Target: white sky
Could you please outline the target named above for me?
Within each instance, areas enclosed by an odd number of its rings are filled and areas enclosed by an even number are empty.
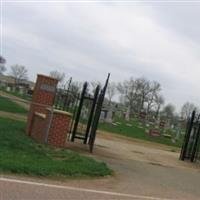
[[[55,70],[65,72],[68,77],[72,76],[76,80],[86,80],[91,81],[95,80],[104,81],[108,72],[111,72],[111,81],[123,81],[131,76],[136,77],[142,76],[151,80],[155,80],[161,83],[166,101],[175,104],[179,109],[185,101],[190,101],[200,106],[200,28],[199,24],[200,14],[200,3],[190,1],[183,3],[176,1],[155,3],[156,1],[146,1],[142,3],[137,3],[125,2],[121,3],[111,2],[98,3],[93,1],[92,3],[70,2],[36,2],[21,1],[16,2],[7,0],[8,1],[2,1],[2,29],[3,35],[2,44],[2,52],[7,61],[7,72],[9,72],[9,66],[13,64],[18,64],[25,65],[29,71],[29,78],[34,81],[37,73],[49,74],[50,71]]]

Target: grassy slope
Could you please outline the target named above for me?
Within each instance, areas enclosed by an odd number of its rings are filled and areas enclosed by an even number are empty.
[[[7,98],[0,96],[0,111],[3,111],[15,113],[20,113],[24,114],[22,113],[27,113],[27,110],[15,103],[11,101]]]
[[[111,124],[105,123],[101,123],[99,124],[99,128],[100,130],[104,130],[112,133],[116,133],[122,135],[134,138],[145,140],[158,143],[165,144],[171,146],[181,147],[182,142],[181,140],[176,143],[177,144],[172,143],[171,139],[163,137],[164,136],[158,137],[153,137],[146,133],[145,132],[145,127],[139,125],[137,121],[133,120],[129,122],[124,121],[120,121],[121,123],[121,125],[115,126]],[[132,127],[130,127],[126,125],[127,123],[132,125]]]
[[[23,95],[18,92],[14,92],[10,91],[11,92],[6,91],[6,89],[2,88],[0,88],[0,91],[2,91],[8,94],[21,98],[25,100],[30,101],[32,100],[32,97],[28,95]]]
[[[24,134],[24,130],[25,124],[24,122],[15,121],[7,119],[0,118],[0,171],[5,172],[11,172],[16,173],[33,175],[40,176],[77,176],[102,176],[111,174],[111,170],[107,167],[105,163],[95,161],[94,159],[83,156],[71,151],[67,150],[57,150],[49,147],[45,145],[35,143],[35,142]]]

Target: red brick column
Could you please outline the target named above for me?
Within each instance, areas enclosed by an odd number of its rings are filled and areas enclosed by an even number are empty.
[[[49,108],[48,111],[48,118],[50,117],[51,124],[50,125],[49,130],[47,133],[47,138],[48,136],[47,143],[55,147],[59,147],[60,148],[65,147],[65,146],[67,135],[69,132],[70,125],[71,121],[71,115],[70,113],[58,110],[53,110],[53,113]]]
[[[33,116],[32,127],[30,136],[38,142],[44,143],[45,141],[45,135],[48,123],[48,121],[45,114],[40,114],[42,113],[35,112]]]
[[[31,104],[28,117],[27,128],[27,134],[31,135],[30,134],[32,127],[33,116],[35,112],[39,112],[45,114],[47,114],[47,112],[46,108],[48,107],[52,107],[54,102],[55,94],[58,81],[56,79],[43,75],[38,74],[37,77],[36,85],[35,86]]]

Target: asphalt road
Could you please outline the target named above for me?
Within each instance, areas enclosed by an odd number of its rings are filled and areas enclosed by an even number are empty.
[[[77,187],[73,187],[60,184],[53,184],[42,182],[36,182],[32,180],[22,180],[11,178],[6,178],[0,177],[0,199],[3,200],[59,200],[64,200],[68,199],[71,200],[80,199],[84,199],[111,200],[109,199],[116,200],[126,199],[151,200],[173,200],[171,199],[162,198],[156,197],[151,197],[140,195],[129,194],[125,193],[121,193],[105,191],[90,189]]]

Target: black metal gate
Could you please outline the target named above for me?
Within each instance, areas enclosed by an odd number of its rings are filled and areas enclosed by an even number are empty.
[[[186,131],[182,147],[180,157],[181,160],[189,159],[192,162],[199,160],[200,160],[200,115],[197,115],[194,110],[191,116],[188,120],[187,124]]]
[[[71,134],[71,139],[72,143],[75,139],[82,139],[85,145],[88,141],[88,138],[91,125],[95,108],[99,91],[99,86],[97,86],[95,92],[93,96],[87,93],[87,90],[88,84],[86,81],[83,86],[83,89],[80,98],[79,106],[78,107],[73,128]]]
[[[107,87],[109,80],[110,75],[109,73],[104,86],[101,90],[98,84],[95,90],[93,95],[88,92],[88,84],[86,81],[83,85],[81,93],[80,91],[74,89],[71,78],[70,79],[67,90],[62,89],[58,89],[57,92],[54,105],[56,109],[63,110],[72,113],[72,120],[68,140],[73,142],[77,139],[82,140],[84,144],[88,144],[89,146],[90,152],[92,152],[96,136],[96,132],[98,127],[99,120],[104,99]]]

